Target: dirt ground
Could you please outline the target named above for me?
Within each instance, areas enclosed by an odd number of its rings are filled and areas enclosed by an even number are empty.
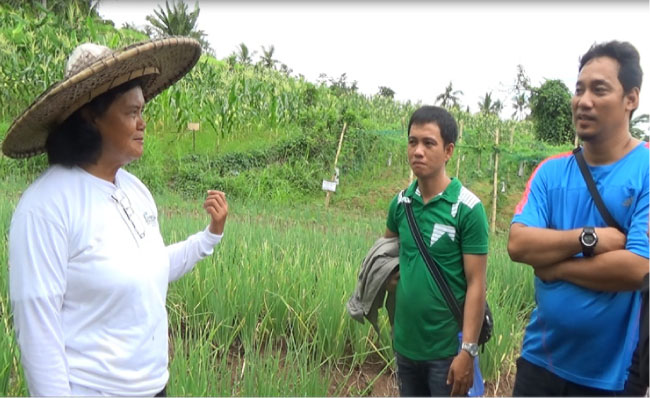
[[[329,367],[327,376],[330,380],[328,391],[328,396],[350,397],[361,396],[384,397],[399,397],[399,391],[394,367],[386,365],[386,360],[375,354],[370,354],[365,360],[363,364],[352,367],[348,364],[342,364],[333,370]],[[486,382],[485,387],[485,397],[496,397],[511,396],[514,380],[514,371],[503,375],[495,382]],[[229,366],[232,370],[233,383],[241,369],[241,358],[243,354],[243,347],[234,344],[229,351],[228,358]],[[283,360],[286,356],[287,347],[282,344],[274,348],[281,359],[279,367],[283,368]],[[506,365],[505,368],[515,368]]]
[[[341,370],[333,377],[329,392],[331,396],[363,396],[386,397],[395,397],[399,396],[399,392],[396,379],[396,374],[392,368],[385,369],[385,364],[380,362],[375,363],[371,361],[368,361],[363,365],[347,371]],[[510,374],[500,378],[497,382],[487,382],[485,385],[485,397],[494,397],[511,396],[512,390],[514,383],[514,374]],[[344,387],[340,387],[342,382],[345,382]],[[368,389],[368,387],[372,382],[372,386]]]

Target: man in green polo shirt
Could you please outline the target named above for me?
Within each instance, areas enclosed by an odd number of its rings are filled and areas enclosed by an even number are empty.
[[[478,352],[477,344],[485,305],[486,270],[488,246],[488,227],[484,208],[479,198],[462,185],[458,179],[447,177],[445,167],[453,152],[458,133],[456,123],[452,115],[442,108],[433,106],[423,106],[414,112],[409,122],[408,133],[408,161],[417,179],[404,191],[396,195],[390,203],[385,237],[400,237],[399,272],[387,282],[387,289],[396,289],[396,304],[393,334],[393,345],[396,357],[400,395],[405,396],[437,396],[466,395],[473,382],[473,361]],[[437,261],[448,284],[463,309],[462,347],[459,351],[459,327],[421,255],[412,236],[403,204],[404,200],[410,200],[419,231],[431,256]]]

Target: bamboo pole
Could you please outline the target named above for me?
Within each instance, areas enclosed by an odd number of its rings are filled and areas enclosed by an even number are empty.
[[[341,149],[345,131],[346,131],[347,126],[347,122],[344,122],[344,123],[340,136],[337,150],[334,161],[334,171],[336,168]],[[330,199],[331,193],[331,191],[327,191],[326,196],[325,203],[325,207],[328,207]],[[333,174],[332,177],[332,181],[334,181],[336,177],[336,171],[335,170]]]
[[[409,162],[409,176],[408,185],[410,186],[414,179],[414,174]],[[407,138],[409,134],[408,127],[405,122],[405,118],[403,116],[402,118],[402,127],[404,130],[408,130],[406,132]]]
[[[457,156],[456,169],[456,173],[455,177],[458,178],[459,176],[459,170],[461,157],[460,154],[460,150],[459,150],[456,155]],[[461,141],[463,132],[463,121],[461,120],[459,124],[459,136],[457,142],[458,144]]]
[[[499,129],[496,130],[495,144],[494,163],[493,186],[492,203],[491,226],[491,231],[493,234],[496,230],[496,220],[497,200],[498,190],[497,192],[498,178],[499,152],[498,153],[499,137]]]

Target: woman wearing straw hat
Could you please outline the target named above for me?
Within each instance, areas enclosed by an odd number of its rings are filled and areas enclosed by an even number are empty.
[[[9,157],[24,158],[46,151],[50,166],[22,195],[12,218],[9,237],[10,293],[17,339],[28,386],[32,396],[104,395],[143,396],[164,395],[168,377],[166,296],[168,283],[188,272],[201,259],[211,254],[223,235],[228,208],[224,192],[209,190],[203,206],[211,218],[208,227],[184,241],[165,247],[159,229],[156,206],[150,193],[140,180],[120,167],[142,156],[145,138],[144,104],[183,76],[194,66],[200,55],[200,44],[193,39],[166,38],[136,44],[116,51],[93,44],[82,44],[69,56],[64,79],[51,87],[17,118],[11,126],[1,149]]]

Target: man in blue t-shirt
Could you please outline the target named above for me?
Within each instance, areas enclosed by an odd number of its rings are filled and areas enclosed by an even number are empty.
[[[517,361],[517,371],[513,396],[576,396],[643,395],[647,389],[639,383],[638,366],[630,367],[637,343],[641,302],[639,291],[648,268],[649,149],[647,144],[632,137],[629,131],[629,120],[638,106],[642,75],[637,51],[630,43],[614,41],[592,46],[580,60],[579,73],[571,106],[576,132],[583,142],[582,153],[606,207],[622,230],[608,226],[595,205],[573,154],[569,152],[546,159],[535,170],[516,209],[510,230],[508,249],[511,259],[532,266],[535,272],[535,290],[536,304],[524,337],[521,356]]]

